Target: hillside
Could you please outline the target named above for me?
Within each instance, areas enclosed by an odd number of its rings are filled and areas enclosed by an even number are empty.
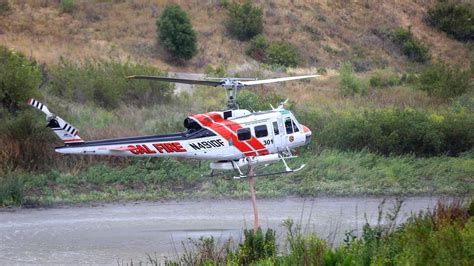
[[[301,157],[290,162],[291,166],[308,165],[302,172],[256,179],[257,195],[261,197],[336,195],[474,195],[474,52],[472,41],[461,42],[423,22],[426,11],[435,1],[296,1],[255,1],[263,10],[263,33],[270,42],[285,41],[295,46],[302,60],[296,68],[260,63],[245,54],[249,43],[233,39],[223,26],[227,13],[226,1],[199,1],[103,0],[85,1],[31,0],[9,1],[10,9],[2,12],[4,0],[0,0],[0,147],[0,205],[67,203],[145,199],[245,197],[247,192],[246,181],[226,180],[232,173],[217,173],[213,177],[205,175],[210,171],[208,162],[185,160],[62,155],[54,152],[54,146],[64,145],[44,126],[44,116],[25,104],[27,98],[34,97],[80,130],[81,137],[87,140],[177,132],[183,130],[183,120],[188,114],[219,110],[224,104],[224,91],[203,87],[178,93],[171,84],[146,81],[126,81],[125,76],[139,74],[164,75],[168,72],[205,72],[211,76],[271,77],[315,73],[323,74],[316,79],[261,86],[239,92],[238,103],[241,108],[257,111],[267,109],[289,98],[286,108],[294,112],[299,122],[309,127],[313,132],[311,144],[297,151]],[[186,11],[197,34],[198,55],[184,63],[175,63],[156,41],[156,21],[168,3],[178,4]],[[402,45],[394,43],[395,33],[407,36],[429,47],[430,59],[423,63],[415,62],[402,53]],[[65,2],[74,3],[68,12],[63,11]],[[278,164],[268,168],[278,170]]]
[[[0,17],[0,43],[23,52],[45,63],[54,63],[61,57],[76,60],[93,57],[129,59],[138,62],[147,62],[165,70],[202,72],[206,64],[223,65],[229,70],[238,70],[253,66],[256,62],[244,53],[246,43],[235,40],[227,34],[222,23],[226,15],[226,11],[218,1],[155,1],[147,0],[125,1],[75,1],[74,9],[70,14],[61,12],[58,1],[42,0],[11,1],[11,10],[5,15]],[[303,59],[302,67],[318,67],[335,68],[341,63],[349,60],[358,61],[370,68],[389,66],[399,69],[414,68],[417,64],[407,63],[406,59],[393,45],[377,36],[376,30],[382,28],[404,27],[411,26],[415,36],[430,46],[432,59],[467,65],[474,56],[472,45],[465,44],[449,38],[446,34],[427,25],[422,21],[426,10],[434,1],[376,1],[313,1],[302,0],[298,1],[256,1],[256,5],[263,7],[264,19],[264,33],[271,41],[286,40],[296,46]],[[167,3],[177,3],[189,14],[192,23],[198,34],[198,54],[184,66],[178,66],[166,60],[166,54],[156,44],[156,20]]]

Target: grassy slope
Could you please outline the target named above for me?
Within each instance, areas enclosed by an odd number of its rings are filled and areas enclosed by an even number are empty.
[[[239,69],[247,67],[255,62],[244,54],[245,44],[230,38],[226,33],[222,22],[226,13],[225,9],[215,1],[200,2],[139,0],[135,1],[76,1],[75,8],[72,14],[60,13],[57,1],[40,1],[26,0],[12,4],[12,11],[5,16],[0,17],[0,43],[22,51],[46,63],[56,62],[60,56],[76,60],[87,57],[116,57],[124,59],[129,58],[134,61],[145,61],[166,70],[191,71],[201,72],[204,64],[226,65],[230,69]],[[352,3],[345,1],[302,1],[292,1],[262,1],[258,4],[264,9],[264,33],[271,40],[287,40],[296,46],[304,59],[304,67],[315,67],[321,66],[333,68],[340,62],[352,59],[367,59],[377,66],[388,64],[394,67],[408,67],[406,60],[389,44],[384,42],[373,33],[373,29],[381,27],[411,26],[416,36],[432,46],[433,58],[448,62],[468,64],[468,58],[473,58],[473,51],[468,46],[449,38],[444,34],[422,23],[423,14],[433,1],[414,2],[410,1],[385,1],[381,4],[377,2],[367,1]],[[199,54],[185,66],[175,66],[167,62],[163,52],[155,44],[156,31],[155,22],[166,3],[179,3],[190,15],[193,25],[198,33]]]
[[[406,195],[459,194],[468,195],[474,191],[474,185],[471,179],[474,174],[474,158],[472,154],[467,154],[457,158],[447,157],[438,157],[421,159],[409,156],[391,157],[386,158],[366,152],[341,152],[333,150],[326,150],[317,155],[311,152],[306,152],[298,159],[291,162],[294,167],[306,162],[307,167],[299,173],[257,178],[255,184],[258,197],[337,195],[343,196],[360,195]],[[43,204],[60,203],[72,203],[97,201],[192,198],[247,198],[247,180],[231,180],[228,173],[224,175],[218,173],[214,176],[208,176],[209,168],[206,162],[200,164],[195,161],[179,161],[172,159],[137,159],[129,162],[128,166],[121,168],[112,168],[101,165],[96,165],[81,173],[77,174],[54,171],[44,174],[24,173],[19,175],[25,186],[26,202]],[[278,166],[272,165],[273,170]]]

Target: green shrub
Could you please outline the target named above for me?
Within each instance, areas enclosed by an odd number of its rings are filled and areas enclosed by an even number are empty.
[[[275,93],[254,93],[245,89],[244,91],[240,91],[237,99],[237,103],[239,106],[239,108],[257,111],[261,111],[270,109],[270,104],[275,107],[280,103],[286,99]]]
[[[223,65],[221,65],[214,67],[213,65],[209,64],[207,64],[204,69],[204,72],[207,76],[212,77],[225,77],[227,76]]]
[[[416,62],[420,62],[421,63],[428,61],[430,59],[429,52],[429,48],[422,43],[421,41],[415,40],[411,40],[403,43],[402,48],[402,52],[410,59]]]
[[[9,11],[10,10],[10,6],[8,0],[0,0],[0,15],[2,15]]]
[[[51,80],[49,85],[51,93],[55,95],[74,102],[91,102],[103,107],[110,108],[116,108],[121,101],[127,104],[144,105],[158,102],[161,103],[169,101],[173,92],[173,85],[168,83],[144,80],[127,80],[126,77],[131,75],[142,74],[165,76],[167,74],[151,66],[135,64],[128,62],[123,63],[116,61],[94,60],[86,60],[78,64],[62,59],[58,65],[51,66],[50,71]]]
[[[317,237],[315,233],[310,233],[306,235],[302,233],[300,224],[295,224],[291,218],[284,220],[283,225],[287,231],[287,235],[286,240],[288,244],[289,248],[289,253],[283,261],[284,261],[283,265],[324,265],[325,255],[329,249],[329,248],[325,241]]]
[[[406,28],[400,27],[401,28],[397,28],[392,31],[391,36],[392,39],[395,43],[402,44],[405,42],[413,39],[413,34],[411,30],[411,27]]]
[[[278,65],[286,67],[296,67],[300,62],[300,57],[296,48],[292,45],[286,42],[272,42],[266,50],[266,63],[273,65]]]
[[[22,205],[24,202],[24,184],[20,177],[16,175],[12,174],[8,174],[4,176],[0,176],[0,206],[13,204],[18,205]]]
[[[21,53],[0,46],[0,75],[1,79],[0,86],[0,101],[1,105],[12,113],[16,112],[20,107],[21,104],[25,104],[28,98],[38,96],[39,94],[38,88],[41,82],[41,71],[39,65],[34,61],[28,59]]]
[[[391,33],[391,37],[394,42],[399,46],[403,54],[407,56],[410,60],[422,63],[428,61],[430,58],[429,52],[429,48],[422,42],[416,39],[411,31],[411,27],[405,28],[399,27],[401,28],[394,29]]]
[[[17,169],[32,170],[42,170],[51,168],[54,161],[54,151],[51,147],[57,140],[52,132],[45,129],[45,124],[44,115],[39,113],[32,108],[25,109],[15,115],[7,114],[2,114],[0,107],[0,144],[2,148],[0,152],[0,172]]]
[[[233,259],[238,261],[238,265],[249,265],[254,262],[256,262],[263,259],[276,257],[277,253],[277,248],[275,235],[275,231],[269,228],[267,230],[264,234],[260,226],[255,233],[252,229],[244,229],[244,238],[243,242],[239,244],[238,250],[236,252],[236,259]]]
[[[345,150],[361,150],[366,149],[386,155],[395,154],[414,154],[420,156],[430,156],[443,154],[456,155],[474,148],[474,115],[467,112],[442,114],[430,113],[408,109],[389,108],[389,109],[354,111],[350,113],[339,113],[335,112],[324,117],[313,117],[313,122],[303,115],[301,120],[304,124],[313,129],[315,140],[314,144]]]
[[[228,7],[227,16],[224,22],[224,24],[229,33],[234,36],[241,41],[245,41],[250,39],[258,34],[262,32],[263,24],[262,9],[257,7],[253,7],[252,2],[253,1],[247,0],[241,5],[235,1]]]
[[[474,219],[470,219],[465,207],[459,204],[458,201],[454,201],[448,204],[438,202],[433,211],[428,211],[422,212],[418,215],[414,214],[404,223],[397,229],[392,232],[381,240],[371,259],[374,265],[386,264],[391,265],[471,265],[474,261],[474,253],[472,250],[472,241],[474,241]],[[363,245],[366,243],[362,242],[359,244]]]
[[[198,53],[196,44],[197,40],[196,34],[192,27],[192,25],[186,12],[177,5],[168,5],[162,13],[156,23],[158,32],[158,41],[163,45],[166,50],[174,56],[180,59],[188,60]]]
[[[386,69],[382,70],[378,70],[373,72],[369,79],[369,83],[371,87],[376,88],[383,88],[392,87],[397,85],[400,83],[400,79],[397,73],[394,71],[390,69]]]
[[[59,5],[61,13],[72,13],[74,10],[74,0],[61,0]]]
[[[447,33],[457,39],[463,41],[470,41],[474,40],[474,7],[470,4],[452,0],[446,0],[444,1],[440,1],[432,7],[428,9],[426,16],[426,21],[431,25]]]
[[[351,63],[344,63],[346,64],[342,64],[339,70],[339,89],[342,94],[343,95],[347,95],[362,94],[366,92],[368,88],[368,86],[365,80],[355,77],[352,72],[352,67]]]
[[[251,57],[258,61],[263,62],[265,62],[267,58],[266,53],[266,51],[270,44],[269,43],[265,36],[261,35],[257,35],[250,41],[245,51],[246,54]]]
[[[262,35],[258,35],[252,39],[246,49],[246,54],[251,57],[258,61],[266,63],[273,66],[290,67],[296,67],[300,61],[300,57],[296,47],[286,42],[275,42],[269,43],[267,39]]]
[[[462,68],[458,66],[450,66],[444,63],[439,62],[424,69],[419,76],[419,82],[418,89],[428,92],[429,95],[433,95],[444,98],[451,98],[459,96],[469,91],[471,91],[474,85],[472,81],[474,76],[470,70]]]

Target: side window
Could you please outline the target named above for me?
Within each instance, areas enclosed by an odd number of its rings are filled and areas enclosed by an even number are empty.
[[[286,133],[288,134],[292,134],[293,132],[293,130],[291,118],[287,118],[285,119],[285,123]]]
[[[268,132],[267,127],[266,125],[258,125],[260,126],[255,126],[254,131],[255,129],[255,136],[258,138],[264,137],[268,136]]]
[[[273,122],[273,125],[274,135],[279,135],[279,131],[278,124],[277,122]]]
[[[238,129],[237,132],[238,139],[239,141],[243,141],[251,139],[251,133],[250,128],[240,128],[242,129]]]
[[[293,128],[294,132],[299,132],[299,130],[295,122],[292,120]]]

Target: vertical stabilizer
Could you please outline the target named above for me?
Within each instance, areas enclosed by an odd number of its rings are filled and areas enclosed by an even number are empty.
[[[47,127],[51,128],[53,131],[66,145],[76,143],[83,143],[83,141],[78,134],[80,130],[78,130],[58,116],[50,112],[47,106],[34,99],[29,99],[28,104],[43,112],[46,116],[47,123]]]

